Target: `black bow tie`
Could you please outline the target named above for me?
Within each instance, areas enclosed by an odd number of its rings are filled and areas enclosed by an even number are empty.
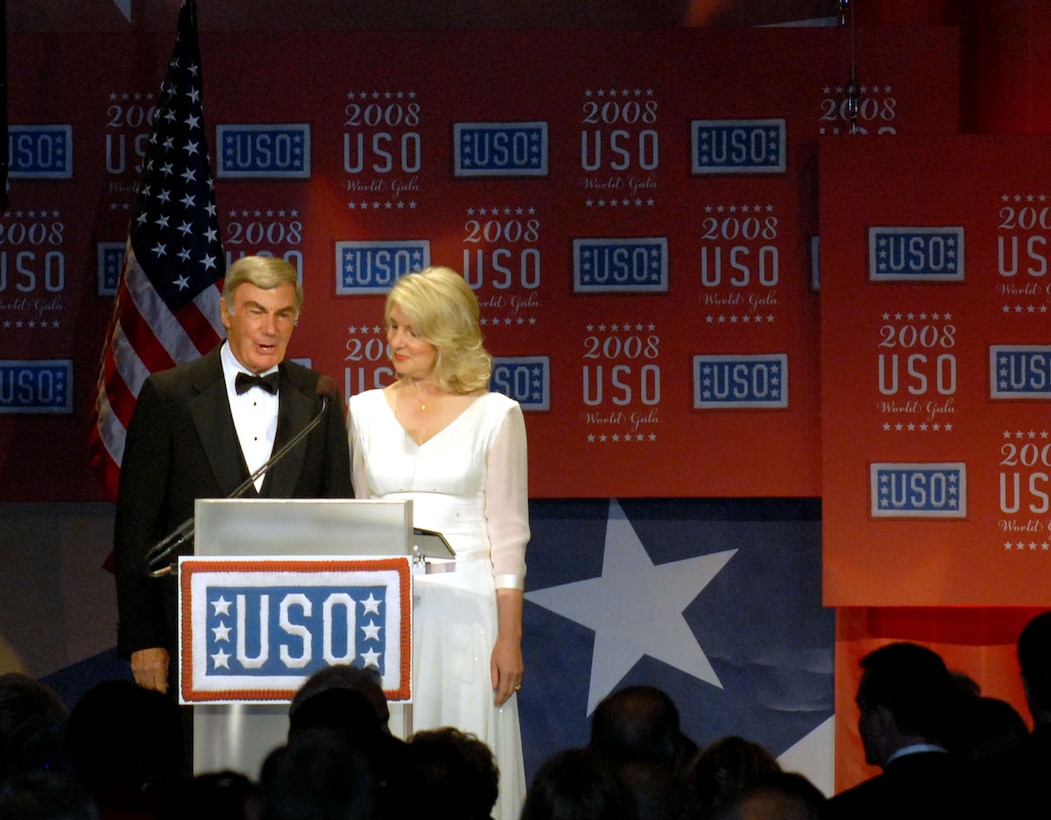
[[[254,387],[258,387],[273,395],[277,395],[279,384],[279,372],[275,371],[267,375],[263,376],[256,374],[254,375],[242,372],[237,373],[235,381],[235,390],[238,395],[245,393]]]

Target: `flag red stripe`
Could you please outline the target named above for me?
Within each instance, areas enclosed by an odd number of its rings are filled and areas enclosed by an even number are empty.
[[[188,335],[194,342],[202,355],[208,352],[221,341],[212,324],[201,312],[196,303],[190,303],[175,314],[180,324],[185,328]]]
[[[133,301],[129,298],[122,299],[120,325],[131,346],[150,372],[156,372],[174,367],[176,363],[158,339],[152,328],[142,317]]]
[[[104,366],[106,370],[106,392],[111,409],[121,423],[125,428],[129,425],[136,401],[136,397],[117,370],[112,348],[107,350]]]

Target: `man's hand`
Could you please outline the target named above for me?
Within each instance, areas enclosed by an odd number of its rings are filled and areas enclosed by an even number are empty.
[[[168,687],[168,672],[170,659],[168,651],[160,646],[136,651],[131,653],[131,667],[135,682],[145,688],[167,693]]]

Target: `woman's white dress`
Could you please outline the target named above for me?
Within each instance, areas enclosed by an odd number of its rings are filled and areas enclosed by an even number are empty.
[[[495,707],[489,662],[497,634],[496,588],[522,589],[525,575],[524,553],[528,537],[526,437],[519,404],[499,393],[483,393],[443,430],[419,446],[399,423],[382,390],[372,390],[350,397],[349,427],[355,493],[358,498],[413,499],[414,526],[443,532],[456,554],[455,571],[414,576],[412,731],[449,726],[474,734],[493,750],[500,770],[500,796],[493,816],[499,820],[517,820],[525,794],[525,780],[516,695],[499,708]]]

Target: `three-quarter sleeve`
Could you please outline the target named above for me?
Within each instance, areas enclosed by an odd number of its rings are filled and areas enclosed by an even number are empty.
[[[530,534],[528,519],[528,472],[526,432],[521,408],[515,403],[508,411],[487,455],[485,497],[485,512],[496,588],[523,589],[526,571],[525,552]]]

